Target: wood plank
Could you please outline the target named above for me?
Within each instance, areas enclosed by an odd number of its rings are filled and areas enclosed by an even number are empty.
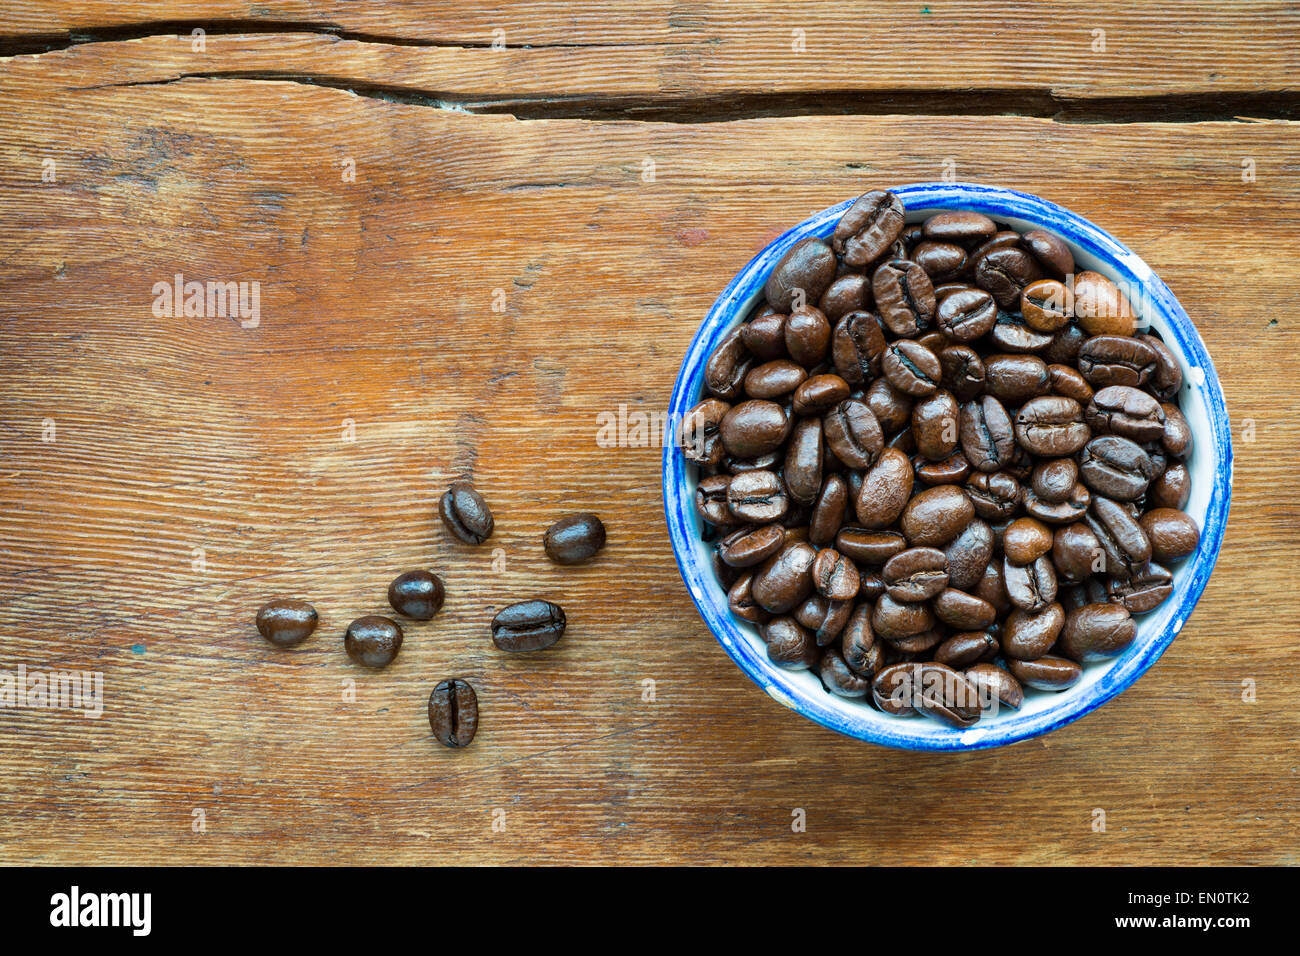
[[[796,12],[773,2],[611,4],[536,2],[512,5],[509,15],[460,0],[379,5],[295,0],[253,4],[232,0],[207,3],[197,19],[190,3],[82,1],[57,5],[19,0],[0,13],[0,36],[19,52],[88,37],[148,37],[155,32],[173,34],[108,56],[126,60],[127,75],[239,68],[247,41],[227,33],[331,31],[349,40],[274,39],[249,65],[267,56],[275,67],[311,70],[357,82],[411,84],[432,92],[471,98],[489,93],[562,97],[593,93],[609,96],[675,97],[808,95],[808,104],[885,92],[977,91],[976,100],[1004,97],[1015,112],[1036,112],[1031,101],[1007,95],[1035,93],[1063,101],[1170,94],[1247,100],[1278,91],[1293,94],[1300,61],[1300,9],[1288,2],[1130,4],[1114,0],[1073,0],[1055,4],[1046,16],[1040,3],[1000,3],[994,16],[982,0],[953,0],[941,3],[853,2]],[[208,30],[208,51],[196,56],[173,37],[199,26]],[[306,59],[276,58],[284,43]]]
[[[690,125],[512,119],[389,103],[295,83],[224,79],[73,91],[56,68],[42,82],[13,70],[0,111],[0,662],[104,671],[107,710],[97,722],[67,712],[0,710],[0,861],[65,862],[185,862],[511,862],[1296,863],[1294,589],[1300,492],[1293,467],[1300,346],[1289,271],[1275,264],[1297,232],[1300,144],[1292,122],[1082,125],[1012,117],[814,117]],[[1128,693],[1077,724],[1005,751],[944,757],[891,752],[845,740],[789,714],[751,685],[709,637],[678,579],[661,519],[659,448],[599,448],[601,412],[663,409],[683,350],[719,288],[775,232],[865,187],[936,178],[950,157],[962,178],[999,183],[1061,201],[1123,238],[1167,280],[1198,324],[1219,367],[1238,432],[1236,494],[1227,544],[1201,606],[1165,657]],[[359,673],[338,647],[348,619],[384,609],[384,586],[397,571],[428,564],[447,577],[449,605],[433,623],[411,627],[400,660],[384,673]],[[179,272],[196,279],[260,281],[261,323],[153,316],[153,286]],[[492,609],[534,594],[563,601],[571,632],[548,654],[507,659],[486,638]],[[453,754],[430,741],[423,704],[435,681],[457,673],[479,687],[484,723],[472,748]],[[457,475],[472,475],[498,513],[491,549],[450,543],[432,514],[437,493]],[[552,518],[581,506],[604,515],[612,543],[594,566],[563,571],[545,562],[539,535]],[[319,634],[295,652],[272,651],[251,628],[257,606],[275,592],[306,596],[323,614]],[[918,841],[918,821],[941,819],[951,840]],[[793,809],[807,810],[807,833],[790,832]],[[1256,160],[1257,181],[1242,184],[1242,157]],[[1093,809],[1107,810],[1108,833],[1092,832]],[[1245,678],[1258,683],[1258,704],[1240,700]],[[54,159],[57,182],[41,182],[43,160]]]

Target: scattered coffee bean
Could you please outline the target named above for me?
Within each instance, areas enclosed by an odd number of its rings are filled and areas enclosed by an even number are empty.
[[[599,517],[591,513],[579,513],[559,519],[548,528],[544,536],[544,550],[551,560],[562,565],[573,565],[589,560],[603,548],[606,542],[606,529]]]
[[[370,668],[382,668],[394,661],[404,641],[402,628],[390,618],[374,615],[357,618],[348,627],[345,634],[345,651],[354,662]]]
[[[442,680],[432,692],[428,704],[428,719],[435,738],[442,744],[450,748],[462,748],[468,746],[476,732],[478,724],[478,707],[476,693],[471,685],[460,679]]]
[[[443,524],[458,539],[468,544],[480,544],[491,535],[494,525],[492,513],[483,497],[467,482],[455,482],[440,500],[439,511]]]
[[[293,646],[305,640],[314,631],[319,618],[314,607],[307,602],[293,599],[277,599],[269,602],[260,609],[256,617],[256,625],[259,632],[266,640],[279,647]]]
[[[491,623],[492,640],[496,647],[504,651],[523,652],[546,649],[555,644],[564,634],[567,622],[564,610],[559,605],[543,600],[534,599],[505,607],[495,615]]]
[[[437,575],[424,570],[416,570],[401,574],[389,585],[388,598],[390,604],[397,613],[418,620],[428,620],[435,616],[443,605],[445,598],[445,589],[442,579]]]

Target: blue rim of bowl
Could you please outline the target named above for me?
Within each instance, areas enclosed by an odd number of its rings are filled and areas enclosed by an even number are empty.
[[[892,189],[909,211],[947,209],[983,212],[994,219],[1010,217],[1027,220],[1066,238],[1072,244],[1099,258],[1131,287],[1140,287],[1167,322],[1187,363],[1204,371],[1200,388],[1207,404],[1214,451],[1214,482],[1197,552],[1187,560],[1187,577],[1176,595],[1178,603],[1158,634],[1117,659],[1099,679],[1059,705],[1025,717],[999,721],[975,736],[959,729],[939,736],[914,734],[908,725],[925,718],[893,718],[881,724],[849,716],[810,696],[782,670],[753,648],[726,607],[725,596],[710,567],[698,561],[692,497],[688,492],[687,463],[675,439],[677,426],[685,412],[700,400],[704,365],[721,329],[730,329],[742,316],[736,314],[762,287],[772,267],[797,242],[809,236],[828,236],[852,199],[827,208],[784,233],[757,254],[726,286],[692,339],[672,391],[663,454],[665,512],[675,560],[692,599],[710,631],[741,670],[774,699],[815,722],[850,737],[903,750],[962,751],[1002,746],[1044,734],[1086,715],[1132,685],[1158,659],[1181,630],[1203,592],[1219,555],[1230,504],[1233,464],[1230,424],[1224,396],[1213,364],[1200,334],[1170,290],[1137,255],[1089,220],[1037,196],[979,183],[915,183]]]

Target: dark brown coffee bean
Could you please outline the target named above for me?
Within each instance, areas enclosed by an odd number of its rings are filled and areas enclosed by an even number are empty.
[[[825,444],[846,467],[862,470],[873,467],[884,449],[884,438],[879,423],[865,402],[857,399],[848,399],[827,413],[822,422]]]
[[[729,332],[710,355],[705,367],[704,382],[710,393],[716,397],[728,402],[735,402],[742,397],[744,379],[753,361],[742,340],[743,326]]]
[[[794,428],[787,446],[783,472],[785,485],[794,501],[807,505],[814,502],[823,482],[824,443],[822,421],[817,417],[801,418]]]
[[[979,661],[989,659],[998,653],[999,647],[997,640],[985,630],[961,632],[952,635],[940,644],[934,651],[934,662],[958,669],[967,668]]]
[[[983,361],[985,372],[985,390],[1006,405],[1018,405],[1032,398],[1047,394],[1050,388],[1050,381],[1047,365],[1038,356],[1025,354],[998,354],[985,357]]]
[[[936,462],[930,461],[922,456],[914,456],[913,467],[917,479],[923,483],[931,486],[943,484],[962,484],[972,472],[970,464],[962,452],[958,451],[948,457]]]
[[[905,339],[890,344],[886,349],[882,359],[882,369],[890,384],[903,393],[916,397],[927,395],[937,390],[942,376],[942,368],[937,357],[923,346],[911,340]]]
[[[935,616],[945,624],[957,631],[971,631],[984,629],[992,625],[996,618],[996,610],[991,604],[976,596],[954,588],[947,588],[932,600],[932,608]]]
[[[751,471],[732,477],[727,489],[727,504],[731,513],[738,521],[756,524],[764,524],[781,520],[789,509],[789,500],[784,484],[778,475],[769,471]]]
[[[951,393],[940,390],[917,401],[913,408],[911,423],[917,450],[920,454],[931,461],[939,461],[951,456],[958,446],[960,407]]]
[[[795,414],[803,416],[823,415],[841,402],[849,398],[851,388],[848,382],[838,375],[832,374],[819,374],[809,378],[796,388],[792,397],[792,403]]]
[[[943,551],[934,548],[921,547],[907,549],[895,555],[884,564],[881,574],[890,596],[899,602],[911,602],[924,601],[936,596],[948,586],[949,579],[947,558]]]
[[[963,728],[971,726],[978,721],[981,709],[977,689],[960,672],[941,663],[933,662],[914,665],[920,678],[914,681],[918,692],[912,704],[918,712],[954,727]]]
[[[842,655],[847,665],[856,673],[864,677],[871,678],[884,664],[884,647],[882,642],[876,641],[870,622],[872,607],[867,604],[858,604],[854,610],[847,624],[841,634],[840,643]]]
[[[428,719],[435,738],[442,744],[450,748],[462,748],[468,746],[476,733],[478,722],[478,707],[476,693],[471,685],[460,679],[442,680],[432,692],[428,704]]]
[[[1123,607],[1132,614],[1148,613],[1173,594],[1173,578],[1168,569],[1152,561],[1135,570],[1129,579],[1111,579],[1107,586],[1107,600]]]
[[[1173,462],[1168,465],[1158,478],[1153,481],[1148,489],[1147,500],[1152,507],[1184,509],[1189,501],[1191,488],[1189,474],[1185,465],[1179,462]]]
[[[936,312],[937,325],[945,335],[958,342],[972,342],[987,334],[993,329],[998,313],[997,306],[991,294],[981,289],[966,288],[947,295],[939,302]]]
[[[749,400],[736,405],[726,413],[720,424],[720,434],[724,446],[729,453],[740,458],[751,458],[778,450],[789,436],[793,424],[791,418],[779,404],[765,400]]]
[[[785,543],[784,529],[778,524],[744,527],[730,533],[719,542],[718,549],[719,556],[729,567],[746,568],[759,564],[777,552]]]
[[[725,450],[720,437],[719,430],[722,419],[732,406],[716,398],[709,398],[695,406],[683,416],[680,437],[684,456],[690,461],[703,465],[720,465]]]
[[[1075,454],[1088,442],[1089,430],[1083,419],[1083,411],[1077,402],[1063,396],[1047,395],[1031,399],[1021,407],[1015,418],[1015,436],[1018,443],[1029,453],[1042,457],[1061,457]]]
[[[1087,525],[1080,521],[1056,529],[1053,538],[1052,558],[1059,576],[1067,581],[1076,582],[1085,580],[1091,575],[1105,571],[1105,554],[1097,537]]]
[[[1042,657],[1051,649],[1061,632],[1066,620],[1066,614],[1061,604],[1054,602],[1035,613],[1016,608],[1006,619],[1000,638],[1001,649],[1005,657],[1022,660],[1034,660]]]
[[[494,616],[491,623],[492,642],[500,650],[511,652],[526,652],[545,649],[554,645],[564,634],[567,624],[565,611],[557,604],[543,600],[534,599],[505,607]]]
[[[813,509],[809,522],[809,542],[819,547],[827,546],[832,542],[847,518],[850,501],[850,494],[847,482],[838,475],[830,475],[825,481]]]
[[[1098,273],[1084,270],[1076,275],[1074,285],[1075,314],[1081,327],[1091,336],[1132,336],[1135,328],[1135,314],[1129,301],[1113,282]]]
[[[939,354],[941,369],[941,386],[951,392],[960,402],[966,402],[975,398],[983,389],[986,377],[986,371],[982,360],[974,350],[964,345],[946,347]]]
[[[765,295],[767,301],[777,312],[788,313],[797,305],[817,302],[835,278],[836,258],[830,247],[821,238],[809,237],[795,244],[776,265],[766,282]]]
[[[858,273],[846,273],[835,279],[826,290],[817,303],[818,307],[827,317],[830,322],[835,323],[849,313],[868,309],[872,303],[870,280],[868,276]]]
[[[834,368],[843,379],[852,385],[860,385],[870,381],[880,374],[881,361],[886,345],[884,334],[876,317],[865,311],[856,311],[843,316],[837,323],[833,332],[831,351]]]
[[[930,240],[924,240],[911,251],[910,258],[928,274],[932,281],[940,282],[957,278],[963,271],[967,264],[967,251],[959,244]]]
[[[1001,704],[1017,710],[1023,703],[1023,689],[1018,680],[1007,671],[991,663],[983,662],[967,668],[963,674],[976,688],[982,700],[992,701],[996,700]]]
[[[1156,357],[1156,364],[1148,385],[1161,401],[1172,401],[1181,388],[1183,379],[1180,365],[1176,357],[1166,344],[1158,337],[1148,334],[1141,334],[1136,337],[1151,348]]]
[[[1058,279],[1062,280],[1075,272],[1075,263],[1073,255],[1067,244],[1061,238],[1040,229],[1026,231],[1020,238],[1021,243],[1034,257],[1045,272]]]
[[[763,362],[785,357],[785,339],[784,326],[787,316],[766,305],[738,330],[741,343],[756,360]]]
[[[892,557],[907,548],[907,542],[903,535],[896,531],[884,531],[854,526],[846,526],[839,531],[835,538],[835,548],[858,563],[878,567],[883,565]]]
[[[992,294],[999,306],[1005,309],[1016,307],[1024,287],[1044,276],[1037,262],[1030,254],[1019,248],[1008,246],[991,250],[979,259],[975,267],[974,276],[976,285]]]
[[[591,559],[606,545],[606,529],[598,516],[591,513],[577,513],[557,520],[549,527],[544,536],[544,549],[551,560],[562,565],[578,564]]]
[[[955,539],[974,517],[974,507],[962,489],[951,485],[945,485],[922,491],[912,498],[905,507],[900,518],[900,528],[912,546],[940,547]]]
[[[791,358],[797,363],[809,369],[821,363],[829,354],[831,335],[831,327],[828,318],[813,306],[804,306],[791,312],[785,323],[786,348]]]
[[[1117,500],[1130,501],[1140,498],[1157,473],[1154,462],[1140,446],[1128,439],[1113,435],[1107,435],[1088,441],[1079,457],[1079,470],[1082,481],[1096,494]]]
[[[1140,340],[1127,336],[1105,335],[1095,335],[1083,344],[1078,355],[1078,370],[1096,390],[1115,385],[1137,387],[1144,386],[1156,369],[1156,355],[1151,346]]]
[[[873,298],[884,323],[896,336],[913,336],[928,329],[934,321],[936,305],[932,283],[926,271],[917,263],[904,259],[898,259],[885,263],[876,270],[872,279]]]
[[[1106,572],[1114,577],[1128,578],[1151,558],[1151,544],[1137,519],[1120,503],[1105,497],[1094,497],[1089,513],[1083,519],[1097,539],[1106,557]]]
[[[1031,517],[1024,517],[1013,521],[1003,534],[1003,550],[1007,560],[1017,565],[1028,565],[1050,551],[1053,543],[1053,535],[1051,529],[1041,522]]]
[[[425,570],[413,570],[400,575],[393,580],[388,589],[388,600],[395,612],[417,620],[428,620],[435,616],[442,607],[445,599],[445,589],[442,579],[437,575]]]
[[[965,487],[977,514],[982,518],[989,521],[1001,521],[1012,518],[1019,508],[1021,500],[1021,486],[1015,477],[1005,472],[976,472],[968,478]]]
[[[1165,413],[1156,399],[1144,391],[1128,386],[1109,386],[1096,392],[1085,411],[1085,420],[1095,435],[1115,434],[1141,444],[1161,440],[1165,433]]]
[[[256,625],[260,635],[276,646],[287,647],[295,645],[306,639],[314,630],[318,622],[318,613],[312,605],[304,601],[293,599],[276,599],[269,602],[260,609],[256,617]]]
[[[728,606],[732,614],[741,619],[756,624],[764,624],[771,616],[754,599],[752,593],[752,583],[755,574],[751,571],[747,571],[738,577],[728,590]]]
[[[696,511],[703,522],[713,526],[723,528],[734,526],[739,523],[728,507],[727,493],[733,476],[727,475],[713,475],[701,479],[698,484],[695,496]]]
[[[884,434],[895,434],[909,425],[914,401],[911,397],[897,390],[884,378],[877,378],[866,390],[863,399],[877,418]]]
[[[1019,353],[1043,352],[1050,346],[1053,339],[1052,334],[1037,331],[1030,327],[1019,314],[1000,310],[993,329],[989,335],[989,340],[996,349],[1003,352]]]
[[[1175,561],[1195,553],[1199,543],[1199,530],[1194,520],[1182,511],[1169,508],[1158,507],[1149,511],[1141,517],[1139,524],[1150,540],[1152,557],[1159,562]]]
[[[904,208],[901,201],[890,192],[875,190],[859,196],[837,223],[832,238],[832,248],[849,266],[863,266],[880,258],[902,233],[904,225]]]
[[[789,542],[778,552],[761,565],[755,576],[751,589],[754,598],[761,607],[773,614],[787,614],[812,593],[814,585],[811,569],[817,553],[812,546],[802,541]]]
[[[943,549],[947,562],[950,586],[962,590],[972,590],[978,586],[993,556],[995,543],[992,529],[985,521],[975,518],[950,542]]]
[[[1011,673],[1021,684],[1044,691],[1062,691],[1076,684],[1082,676],[1083,672],[1079,664],[1068,659],[1051,655],[1046,655],[1033,661],[1009,660],[1008,667]]]
[[[1071,611],[1066,615],[1058,646],[1059,653],[1080,663],[1112,657],[1129,647],[1136,635],[1136,624],[1127,610],[1120,605],[1108,603],[1093,603]]]
[[[1091,496],[1087,487],[1077,481],[1064,502],[1054,503],[1042,500],[1032,488],[1024,490],[1022,498],[1023,507],[1029,516],[1052,525],[1068,524],[1080,520],[1086,512],[1091,502]]]
[[[1007,594],[1002,570],[1004,562],[998,561],[988,561],[982,575],[975,587],[973,593],[992,604],[1001,616],[1011,611],[1012,605]],[[950,568],[953,562],[950,556]]]
[[[1075,461],[1069,458],[1059,458],[1042,462],[1035,466],[1031,479],[1032,490],[1044,503],[1057,504],[1067,501],[1078,479],[1078,470]]]
[[[877,600],[872,616],[872,628],[877,635],[891,641],[899,641],[929,631],[934,627],[935,621],[930,609],[925,602],[899,602],[886,593]]]
[[[846,601],[856,597],[859,589],[860,581],[858,570],[851,560],[832,548],[825,548],[818,553],[813,563],[811,571],[814,585],[818,593],[831,600],[838,601]]]
[[[780,616],[773,619],[759,629],[765,644],[769,659],[778,666],[790,670],[807,670],[819,661],[821,652],[811,633],[790,616]]]
[[[1054,279],[1040,279],[1024,287],[1020,299],[1020,311],[1027,325],[1038,332],[1053,333],[1061,329],[1073,316],[1073,301],[1071,292],[1064,284]]]
[[[1165,426],[1161,441],[1164,449],[1169,455],[1177,457],[1185,457],[1190,453],[1193,441],[1193,434],[1189,424],[1177,406],[1170,403],[1162,403],[1161,409],[1165,417]]]
[[[1050,389],[1054,394],[1061,395],[1073,399],[1085,408],[1091,401],[1094,396],[1093,389],[1076,369],[1061,364],[1053,364],[1048,366]]]
[[[833,600],[819,594],[814,594],[805,600],[795,611],[796,620],[811,631],[818,646],[828,646],[837,639],[849,621],[854,608],[853,599]]]
[[[1037,351],[1050,365],[1057,364],[1071,366],[1076,362],[1078,353],[1089,335],[1078,325],[1074,323],[1069,323],[1052,336],[1046,348]]]
[[[807,377],[807,373],[803,367],[787,359],[776,359],[750,369],[744,378],[744,391],[750,398],[763,399],[774,399],[791,393],[803,383]]]
[[[918,666],[909,662],[899,662],[880,669],[873,678],[872,689],[872,700],[876,707],[884,713],[896,716],[909,716],[916,713],[911,703],[913,698],[912,687],[912,674]]]
[[[1015,450],[1015,436],[1012,423],[1003,405],[993,396],[985,395],[962,406],[960,415],[959,438],[964,455],[976,470],[990,473],[1005,469],[1011,461]]]
[[[853,699],[865,697],[870,691],[871,681],[855,673],[847,664],[837,649],[829,647],[823,651],[819,666],[819,675],[825,688],[838,696]]]
[[[1039,612],[1056,600],[1057,581],[1054,567],[1049,557],[1043,556],[1026,565],[1016,565],[1005,559],[1002,566],[1004,584],[1010,603],[1023,610],[1033,612]]]
[[[480,544],[490,536],[495,525],[491,511],[483,497],[468,482],[454,482],[442,497],[439,504],[439,513],[444,526],[458,539],[467,544]]]
[[[947,211],[932,215],[923,223],[923,234],[925,238],[938,241],[958,243],[978,243],[992,238],[997,231],[994,221],[982,213],[971,211]]]
[[[387,666],[397,655],[403,641],[403,631],[396,622],[382,616],[370,615],[356,619],[348,627],[345,634],[345,650],[353,661],[366,667],[379,668]]]

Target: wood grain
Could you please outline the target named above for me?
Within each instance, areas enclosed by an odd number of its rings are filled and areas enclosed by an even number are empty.
[[[1300,142],[1292,122],[1080,125],[1017,117],[785,117],[698,124],[519,119],[395,103],[290,81],[197,78],[123,87],[126,42],[5,61],[0,81],[0,665],[102,670],[107,708],[98,721],[64,711],[0,709],[0,860],[7,862],[385,862],[1296,863],[1297,776],[1294,572],[1300,496],[1294,465],[1300,336],[1292,311]],[[813,211],[873,186],[939,178],[948,159],[960,178],[998,183],[1062,202],[1121,237],[1165,278],[1199,326],[1224,382],[1238,444],[1233,513],[1219,567],[1185,632],[1137,686],[1086,719],[1033,742],[975,755],[931,756],[874,749],[785,713],[734,668],[698,619],[676,573],[661,516],[659,447],[599,447],[601,413],[663,410],[685,345],[720,287],[761,245]],[[411,626],[401,658],[383,673],[361,673],[342,655],[340,634],[352,616],[382,611],[388,580],[416,565],[445,575],[449,602],[435,622]],[[174,277],[261,282],[261,321],[153,316],[154,284]],[[494,607],[532,595],[563,602],[571,631],[547,654],[510,658],[492,649],[486,627]],[[484,719],[472,748],[455,754],[433,744],[423,709],[434,682],[454,674],[476,684]],[[458,476],[471,477],[496,508],[497,534],[478,550],[450,542],[433,515],[437,494]],[[539,536],[553,518],[581,507],[604,515],[611,543],[594,566],[562,570],[545,561]],[[254,612],[272,594],[304,596],[322,612],[318,635],[294,652],[274,651],[252,629]],[[265,37],[293,63],[344,46],[321,38]],[[63,26],[97,21],[96,5],[67,6]],[[396,7],[355,29],[403,30]],[[616,14],[603,34],[609,42],[641,36]],[[562,37],[560,8],[534,38]],[[1092,831],[1094,809],[1106,810],[1107,833]],[[42,25],[12,14],[6,32]]]

